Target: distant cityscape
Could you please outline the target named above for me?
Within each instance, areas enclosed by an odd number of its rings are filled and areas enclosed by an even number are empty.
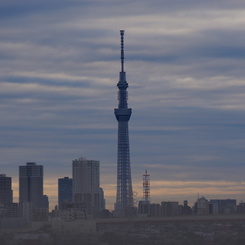
[[[49,210],[49,197],[44,193],[43,186],[44,173],[43,166],[33,162],[29,162],[19,167],[19,202],[13,202],[12,178],[3,173],[0,176],[0,244],[16,244],[20,245],[25,244],[70,244],[92,244],[111,245],[116,243],[121,244],[181,244],[185,245],[192,244],[226,244],[222,236],[225,228],[230,239],[235,239],[236,243],[227,244],[244,244],[245,240],[244,230],[245,230],[244,218],[245,210],[245,202],[237,203],[237,199],[207,199],[203,196],[198,197],[194,205],[189,207],[188,200],[184,200],[181,204],[176,201],[163,201],[159,203],[152,202],[150,196],[150,174],[145,170],[142,183],[142,199],[137,204],[134,199],[131,174],[128,124],[132,111],[127,105],[128,96],[127,91],[128,85],[124,68],[124,31],[121,30],[121,68],[118,85],[118,107],[114,111],[118,124],[117,178],[117,190],[114,210],[106,210],[106,202],[103,188],[100,185],[100,160],[91,160],[81,157],[72,161],[72,178],[65,176],[58,179],[58,188],[57,192],[58,202],[54,210]],[[210,224],[215,226],[210,230]],[[182,225],[188,221],[188,225]]]
[[[96,160],[90,160],[81,157],[72,161],[72,178],[68,177],[58,178],[58,202],[54,210],[49,211],[49,203],[48,196],[43,194],[43,166],[39,165],[34,162],[27,162],[26,165],[19,166],[19,203],[13,202],[12,178],[0,173],[0,227],[6,227],[6,223],[11,227],[19,226],[28,227],[33,222],[42,221],[46,221],[53,218],[59,218],[66,221],[79,219],[90,220],[104,218],[113,218],[117,217],[114,210],[110,211],[106,209],[106,202],[103,189],[100,185],[100,162]],[[188,200],[184,200],[182,204],[176,201],[163,201],[159,203],[150,202],[150,176],[146,169],[143,175],[142,192],[142,199],[137,204],[133,206],[131,212],[123,217],[166,217],[184,215],[225,215],[245,213],[245,202],[237,203],[237,199],[213,199],[207,200],[204,196],[198,197],[193,206],[189,206]]]
[[[50,244],[82,244],[111,245],[122,241],[118,244],[147,244],[153,241],[157,244],[180,244],[184,236],[187,244],[193,244],[197,242],[201,244],[224,244],[223,232],[225,228],[230,240],[239,239],[241,245],[245,240],[244,232],[245,226],[245,203],[239,203],[234,199],[215,199],[207,200],[204,196],[198,197],[194,205],[190,207],[186,199],[182,204],[175,201],[163,201],[159,203],[151,202],[150,193],[150,175],[147,171],[143,174],[142,193],[142,200],[125,212],[123,217],[118,217],[118,213],[114,210],[110,211],[106,209],[106,203],[103,190],[100,186],[100,162],[96,160],[90,160],[81,157],[72,161],[72,177],[58,178],[58,203],[54,210],[49,211],[49,205],[48,196],[43,193],[43,166],[33,162],[28,162],[24,165],[19,167],[19,203],[13,203],[12,178],[4,174],[0,174],[0,237],[1,245],[18,244],[35,244],[33,242],[43,245]]]

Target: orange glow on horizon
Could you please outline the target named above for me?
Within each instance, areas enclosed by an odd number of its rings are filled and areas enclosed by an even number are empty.
[[[177,201],[181,202],[184,200],[188,200],[188,198],[192,197],[192,202],[197,199],[197,194],[200,193],[200,195],[204,196],[208,199],[217,199],[221,198],[225,199],[234,198],[238,201],[241,199],[237,199],[243,197],[245,188],[245,182],[217,181],[151,181],[150,192],[151,202],[159,203],[162,201]],[[57,180],[50,179],[46,179],[44,183],[44,194],[48,195],[50,204],[50,210],[54,209],[58,202],[58,187]],[[108,209],[113,209],[116,195],[116,184],[107,184],[103,186],[105,197]],[[135,200],[141,200],[143,195],[142,181],[134,182],[133,188],[135,195]],[[14,200],[18,203],[18,183],[13,181]]]

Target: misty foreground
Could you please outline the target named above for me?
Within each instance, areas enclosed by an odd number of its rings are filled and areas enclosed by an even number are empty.
[[[183,245],[235,245],[245,245],[245,215],[224,215],[222,216],[192,216],[149,218],[135,218],[119,219],[113,218],[109,219],[85,220],[62,221],[61,219],[53,219],[49,221],[41,222],[32,222],[30,227],[12,229],[5,219],[1,219],[0,242],[1,245],[27,245],[31,244],[40,245],[65,245],[69,244],[78,245],[85,245],[89,244],[100,245],[125,245],[146,244]]]

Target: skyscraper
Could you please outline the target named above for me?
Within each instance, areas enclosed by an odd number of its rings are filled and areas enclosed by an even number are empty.
[[[67,203],[72,203],[72,179],[68,177],[63,177],[65,178],[58,179],[58,201],[59,209],[61,209],[62,208],[62,204]]]
[[[89,160],[81,157],[81,158],[73,160],[72,164],[73,170],[73,175],[72,180],[73,178],[72,197],[74,203],[82,203],[85,205],[86,211],[88,215],[93,215],[100,210],[100,178],[99,165],[99,161],[93,160]]]
[[[117,164],[117,193],[115,207],[115,214],[119,216],[124,216],[128,210],[134,206],[132,186],[131,172],[130,159],[129,140],[128,127],[128,122],[130,118],[132,110],[128,106],[127,101],[128,97],[127,92],[128,84],[126,80],[126,73],[124,70],[124,31],[122,30],[120,31],[121,39],[121,70],[119,76],[119,81],[117,84],[118,90],[118,99],[119,103],[118,108],[114,110],[115,115],[118,122],[118,141]]]
[[[12,185],[12,181],[11,177],[6,177],[6,175],[4,174],[0,174],[0,203],[4,203],[2,204],[8,203],[12,203],[13,201],[13,196]]]
[[[43,167],[42,165],[38,165],[37,166],[35,162],[27,162],[25,166],[19,166],[19,199],[20,203],[24,202],[28,202],[31,203],[33,208],[42,208],[43,206]]]

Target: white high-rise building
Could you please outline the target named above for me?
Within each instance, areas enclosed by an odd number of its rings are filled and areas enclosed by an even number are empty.
[[[79,158],[72,161],[73,173],[73,177],[72,175],[73,180],[72,197],[74,203],[83,203],[86,209],[87,214],[95,214],[100,208],[100,180],[99,161],[93,160],[88,160],[85,158]]]
[[[204,197],[199,198],[199,196],[195,205],[196,207],[196,213],[199,215],[205,215],[209,214],[209,201]]]

